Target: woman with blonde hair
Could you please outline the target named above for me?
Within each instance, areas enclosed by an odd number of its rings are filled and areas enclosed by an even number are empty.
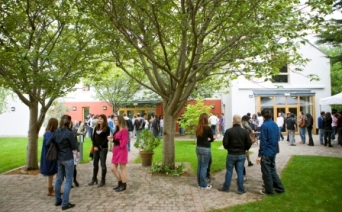
[[[196,135],[197,141],[196,152],[198,161],[197,174],[197,182],[200,189],[211,189],[212,187],[211,185],[207,184],[206,175],[207,177],[207,171],[209,163],[211,156],[210,146],[210,142],[214,141],[215,137],[209,125],[208,120],[208,114],[204,113],[200,115],[199,119],[198,124],[196,127]]]
[[[53,182],[53,177],[57,172],[58,165],[57,164],[57,160],[47,160],[46,157],[48,151],[50,147],[51,146],[46,146],[46,143],[52,135],[54,131],[58,128],[58,120],[55,118],[50,118],[49,120],[43,136],[43,142],[41,154],[40,165],[40,171],[43,176],[47,177],[47,181],[48,191],[47,195],[49,196],[53,196],[55,195],[52,182]]]
[[[128,151],[127,146],[129,138],[129,133],[126,126],[126,122],[123,116],[120,115],[114,118],[115,130],[113,137],[110,137],[110,140],[113,140],[114,146],[112,151],[113,153],[111,169],[118,181],[118,186],[112,189],[116,191],[116,192],[120,192],[126,190],[127,174],[126,164],[128,163]],[[120,173],[118,170],[119,165],[120,167]]]

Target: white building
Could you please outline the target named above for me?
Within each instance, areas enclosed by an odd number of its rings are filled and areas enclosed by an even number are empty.
[[[317,127],[317,117],[321,110],[326,111],[331,111],[330,106],[319,106],[318,102],[320,98],[331,96],[330,62],[325,54],[311,43],[300,46],[299,52],[303,57],[310,60],[305,66],[301,72],[292,72],[297,68],[290,64],[282,68],[279,75],[274,78],[276,82],[264,82],[261,79],[259,83],[252,82],[241,76],[232,82],[230,87],[229,94],[222,95],[222,111],[225,115],[226,119],[226,128],[230,127],[232,122],[232,116],[236,114],[243,115],[248,113],[255,114],[265,108],[271,109],[275,115],[279,112],[290,112],[296,115],[301,111],[312,114],[314,118],[314,123]],[[310,81],[308,75],[313,74],[319,76],[319,81]]]

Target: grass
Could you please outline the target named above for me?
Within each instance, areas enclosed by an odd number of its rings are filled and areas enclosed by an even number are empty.
[[[197,167],[196,145],[194,141],[175,141],[175,162],[189,162],[193,171],[195,171]],[[211,143],[211,148],[212,158],[213,162],[211,166],[211,172],[217,172],[223,169],[225,169],[225,165],[226,161],[227,151],[224,149],[219,148],[222,144],[221,140],[216,142]],[[153,159],[153,163],[158,163],[162,162],[162,154],[163,148],[162,143],[161,145],[157,147],[154,151]],[[138,158],[134,161],[139,164],[141,161],[140,157],[136,157]]]
[[[310,211],[320,212],[337,211],[341,210],[342,182],[339,177],[342,176],[342,160],[338,158],[315,156],[293,156],[287,166],[282,173],[281,179],[286,191],[284,194],[277,194],[273,196],[265,196],[264,200],[232,207],[213,211],[246,212],[266,212],[270,211],[275,212],[312,212]]]
[[[26,137],[1,137],[0,140],[0,149],[2,149],[2,158],[0,161],[0,173],[2,173],[25,165],[26,161],[26,157],[27,139]],[[82,163],[86,163],[90,161],[91,160],[89,157],[89,153],[91,146],[91,142],[89,138],[86,138],[83,147],[84,151],[83,157],[83,161],[80,162]],[[40,162],[41,151],[43,138],[39,138],[38,141],[38,162]]]

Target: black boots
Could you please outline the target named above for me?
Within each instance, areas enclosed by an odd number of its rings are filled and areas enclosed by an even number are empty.
[[[93,176],[91,182],[88,183],[88,185],[93,185],[94,183],[98,184],[97,176],[98,170],[98,168],[94,168],[93,171]]]
[[[118,186],[113,188],[113,190],[117,190],[122,184],[122,181],[118,181]]]
[[[126,183],[121,183],[121,184],[117,189],[113,189],[117,192],[120,192],[126,190]]]
[[[98,186],[99,187],[101,187],[105,185],[105,179],[107,170],[102,170],[101,182],[100,183]]]

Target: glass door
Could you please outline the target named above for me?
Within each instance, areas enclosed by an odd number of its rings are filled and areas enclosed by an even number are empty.
[[[299,111],[298,107],[287,107],[287,112],[295,114],[294,115],[294,117],[298,124]],[[298,125],[297,127],[297,131],[295,132],[298,132]]]

